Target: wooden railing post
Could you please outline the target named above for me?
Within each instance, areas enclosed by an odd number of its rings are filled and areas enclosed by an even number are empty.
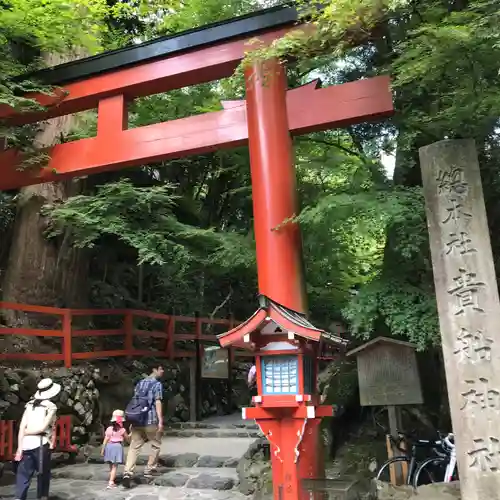
[[[166,343],[166,356],[172,361],[175,357],[175,316],[171,315],[166,321],[166,326],[165,324],[167,336]]]
[[[232,329],[237,323],[233,318],[225,319],[201,318],[197,312],[196,317],[175,316],[175,310],[172,315],[138,310],[92,309],[71,309],[0,302],[0,309],[9,309],[57,316],[61,324],[60,328],[50,329],[12,327],[0,327],[0,335],[12,335],[54,337],[61,339],[61,352],[51,354],[34,352],[22,353],[0,353],[0,360],[28,360],[64,362],[64,367],[71,368],[73,360],[88,360],[106,357],[137,356],[148,356],[152,354],[147,350],[141,350],[134,347],[134,336],[139,335],[165,339],[167,343],[156,353],[174,361],[177,355],[184,358],[188,357],[193,360],[193,382],[196,386],[197,393],[201,378],[204,349],[204,341],[212,342],[215,338],[202,328],[204,324],[211,324],[226,325]],[[72,344],[73,337],[102,337],[109,336],[125,336],[123,349],[107,350],[96,350],[80,352]],[[121,327],[110,329],[73,329],[73,316],[114,315],[123,317],[123,322]],[[151,331],[135,328],[135,317],[145,317],[165,322],[161,332],[156,330]],[[184,322],[194,326],[195,330],[188,333],[176,332],[177,322]],[[195,350],[188,352],[182,349],[178,350],[176,344],[178,340],[193,342]],[[231,362],[235,361],[237,353],[236,349],[230,349],[228,353]],[[198,402],[198,411],[201,406]]]
[[[14,458],[14,435],[15,421],[11,419],[8,423],[8,433],[7,446],[9,458],[12,459]]]
[[[228,414],[231,414],[233,409],[232,395],[233,387],[233,383],[232,370],[235,357],[234,347],[228,347],[228,368],[227,391],[227,408],[226,410]],[[228,327],[230,331],[235,327],[234,317],[231,312],[228,319]]]
[[[194,358],[191,358],[190,373],[190,419],[193,421],[198,421],[200,417],[201,385],[201,367],[203,350],[203,346],[201,345],[202,323],[199,313],[196,313],[195,328],[195,354]]]
[[[12,419],[7,421],[0,421],[0,461],[8,461],[13,459],[14,451],[14,422]]]
[[[64,363],[66,368],[72,368],[72,317],[71,310],[69,309],[64,311],[63,316],[63,323],[62,327],[63,335],[63,347]]]
[[[127,357],[132,355],[134,348],[133,344],[133,340],[134,320],[133,313],[129,311],[125,312],[124,322],[125,344],[125,349]]]
[[[229,315],[229,321],[228,325],[229,331],[235,328],[235,323],[234,316],[231,312]],[[229,357],[230,363],[234,363],[235,357],[235,350],[233,347],[229,347]]]
[[[73,453],[77,450],[76,446],[72,444],[72,430],[71,415],[65,415],[58,418],[56,422],[56,447],[57,451]]]

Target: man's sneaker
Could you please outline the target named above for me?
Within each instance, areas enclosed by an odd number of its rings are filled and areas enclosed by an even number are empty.
[[[131,485],[131,477],[129,474],[125,474],[123,477],[122,482],[123,487],[127,489],[130,489]]]
[[[154,474],[157,470],[157,468],[158,467],[154,466],[149,467],[147,466],[144,471],[144,477],[147,478],[152,478]]]

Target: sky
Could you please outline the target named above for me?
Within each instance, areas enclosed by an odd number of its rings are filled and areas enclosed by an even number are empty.
[[[394,154],[388,155],[386,153],[382,152],[380,156],[380,160],[386,172],[387,175],[391,180],[393,177],[395,165],[395,156]]]

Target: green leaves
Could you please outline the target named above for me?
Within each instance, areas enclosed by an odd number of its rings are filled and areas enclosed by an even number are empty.
[[[66,227],[70,228],[75,244],[80,247],[93,247],[107,237],[110,242],[116,239],[128,245],[137,251],[139,264],[146,263],[161,265],[170,262],[178,266],[180,271],[193,259],[201,258],[200,248],[215,247],[217,240],[213,232],[182,224],[178,221],[173,213],[179,199],[174,186],[169,184],[142,188],[134,186],[128,179],[99,186],[94,195],[83,195],[72,197],[57,207],[46,207],[46,213],[50,215],[52,223],[48,233],[48,237],[54,237],[64,233]]]
[[[295,139],[296,166],[302,208],[298,218],[302,227],[310,306],[314,321],[327,327],[333,319],[344,317],[355,335],[390,334],[406,337],[422,348],[440,342],[423,200],[419,186],[418,147],[446,137],[473,136],[478,143],[492,235],[498,234],[500,183],[498,179],[500,152],[498,129],[499,117],[500,8],[494,0],[459,2],[444,0],[329,0],[320,11],[304,1],[316,29],[291,33],[267,48],[251,51],[234,78],[137,100],[129,106],[131,128],[220,109],[220,99],[241,99],[245,93],[241,69],[256,58],[275,56],[295,62],[288,65],[291,88],[319,76],[331,85],[382,73],[391,73],[397,114],[391,122],[361,125]],[[87,180],[87,193],[45,210],[51,221],[48,236],[58,238],[68,226],[76,245],[92,249],[98,271],[92,271],[96,301],[104,292],[109,301],[130,302],[141,279],[153,293],[144,299],[148,307],[162,308],[167,303],[186,312],[186,305],[210,312],[223,303],[244,318],[255,307],[255,258],[248,154],[244,148],[171,161]],[[23,109],[38,106],[22,95],[29,90],[43,90],[31,82],[13,83],[12,76],[41,65],[36,51],[65,53],[77,45],[92,53],[102,44],[108,47],[200,26],[260,8],[253,0],[133,1],[75,0],[11,0],[9,8],[0,12],[0,103]],[[28,147],[36,131],[34,127],[0,130],[10,146]],[[395,181],[388,180],[379,160],[380,150],[388,146],[396,153]],[[67,139],[72,140],[93,135],[96,121],[92,112]],[[0,229],[11,224],[14,210],[10,197],[0,198]],[[35,55],[27,63],[20,46],[34,47]],[[143,263],[144,276],[137,272],[137,263]],[[500,251],[496,237],[492,239],[496,254]]]
[[[419,9],[423,22],[409,32],[409,36],[398,45],[398,57],[392,67],[397,91],[401,93],[405,106],[402,110],[407,127],[417,126],[419,130],[424,129],[427,135],[437,140],[444,136],[453,137],[486,136],[500,113],[500,105],[496,95],[500,81],[497,62],[500,55],[498,42],[499,38],[497,27],[500,17],[498,5],[488,1],[471,2],[468,8],[458,11],[444,9],[439,2],[429,3],[427,8]],[[421,99],[423,105],[414,106]]]
[[[320,56],[326,52],[335,57],[343,57],[349,48],[368,42],[372,39],[372,32],[378,25],[400,9],[408,7],[412,3],[408,0],[331,0],[321,3],[321,9],[314,4],[304,1],[295,2],[303,7],[304,16],[310,19],[315,29],[297,29],[271,44],[271,46],[249,51],[242,66],[247,66],[257,59],[276,57],[287,60],[291,57],[307,64],[311,57]]]
[[[69,60],[72,53],[75,58],[101,50],[101,39],[107,28],[104,20],[108,13],[107,0],[9,0],[5,7],[0,9],[0,105],[7,105],[19,111],[33,111],[42,108],[35,100],[25,97],[26,93],[32,92],[51,93],[52,89],[35,82],[14,80],[13,77],[28,73],[42,66],[57,64],[56,54],[61,54]],[[7,138],[7,146],[29,150],[37,127],[23,127],[19,129],[4,126],[1,135]]]
[[[352,333],[368,340],[372,336],[385,335],[387,334],[404,337],[417,345],[420,351],[431,345],[440,345],[440,332],[437,317],[436,302],[431,290],[424,290],[417,286],[412,286],[403,279],[376,280],[364,286],[360,292],[344,310],[344,316],[349,321]]]
[[[23,40],[42,51],[55,52],[60,52],[72,47],[84,47],[90,51],[94,51],[99,48],[99,36],[106,29],[102,22],[107,10],[106,0],[9,0],[9,7],[0,11],[0,31],[6,39],[12,39]]]

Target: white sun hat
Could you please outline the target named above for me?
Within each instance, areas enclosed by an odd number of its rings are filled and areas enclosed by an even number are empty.
[[[115,410],[114,412],[113,410],[111,421],[112,423],[117,421],[118,418],[124,419],[125,414],[124,413],[122,410]]]
[[[61,385],[53,382],[51,378],[45,378],[39,382],[37,387],[38,389],[34,396],[35,399],[40,400],[49,400],[53,398],[58,395],[61,390]]]

